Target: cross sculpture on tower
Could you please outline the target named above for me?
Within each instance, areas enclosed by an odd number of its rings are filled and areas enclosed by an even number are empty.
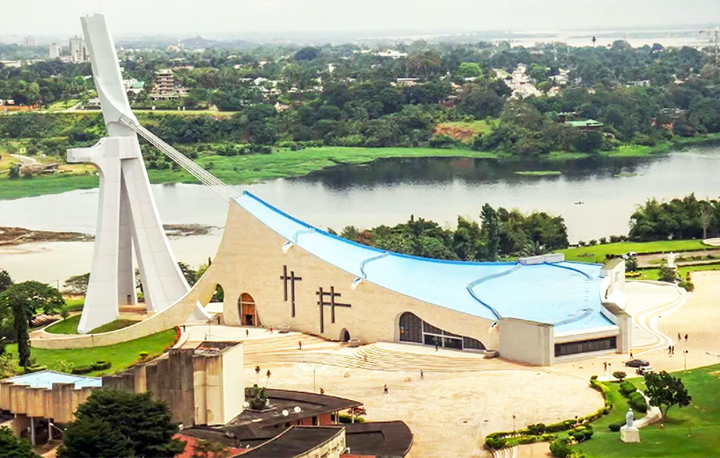
[[[293,270],[290,272],[290,276],[288,276],[287,271],[287,266],[283,264],[283,273],[280,278],[284,283],[284,301],[287,302],[288,300],[288,283],[290,283],[291,310],[291,316],[295,317],[296,313],[295,308],[295,281],[302,281],[302,277],[296,277]]]
[[[351,307],[351,304],[339,303],[335,299],[342,296],[340,293],[336,293],[332,285],[329,292],[324,290],[321,286],[316,293],[319,298],[318,302],[320,314],[320,332],[324,334],[324,307],[328,306],[331,307],[331,322],[335,324],[335,307]],[[329,297],[329,301],[325,300]]]

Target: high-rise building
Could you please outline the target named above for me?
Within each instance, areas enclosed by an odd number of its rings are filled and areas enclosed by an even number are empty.
[[[24,40],[24,46],[27,47],[35,47],[35,38],[32,36],[26,36]]]
[[[59,58],[62,52],[62,48],[60,45],[56,44],[51,44],[49,47],[49,57],[50,59],[54,59]]]
[[[79,37],[75,37],[70,39],[70,53],[72,62],[83,62],[88,61],[89,57],[85,43],[83,39]]]

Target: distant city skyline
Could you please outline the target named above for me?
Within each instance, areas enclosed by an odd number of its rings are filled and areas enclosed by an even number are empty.
[[[659,27],[706,26],[720,19],[720,2],[712,0],[606,0],[600,3],[587,0],[517,0],[510,2],[499,0],[457,0],[440,9],[435,1],[404,2],[397,0],[261,0],[203,0],[124,0],[117,2],[106,0],[27,0],[23,2],[10,2],[2,7],[4,17],[22,18],[32,12],[32,20],[4,22],[0,25],[0,36],[29,36],[72,35],[81,33],[79,16],[101,12],[105,14],[115,34],[121,36],[180,35],[282,36],[295,33],[306,33],[317,35],[338,33],[373,34],[385,31],[414,31],[428,34],[496,30],[534,31],[551,30],[612,30],[632,28]]]

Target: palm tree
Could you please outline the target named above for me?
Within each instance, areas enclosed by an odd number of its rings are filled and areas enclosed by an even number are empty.
[[[546,248],[538,242],[529,241],[523,248],[520,253],[520,257],[529,257],[542,255],[548,252]]]
[[[593,35],[592,40],[593,47],[595,47],[596,42],[597,40],[595,36],[594,37]]]

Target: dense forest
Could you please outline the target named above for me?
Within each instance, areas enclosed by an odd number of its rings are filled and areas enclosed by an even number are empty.
[[[639,206],[636,212],[631,216],[629,236],[631,240],[640,241],[645,241],[675,239],[703,239],[720,236],[720,200],[698,200],[693,193],[681,199],[677,198],[667,202],[659,202],[654,198]]]
[[[388,147],[463,147],[525,157],[538,157],[553,151],[590,152],[613,149],[622,144],[654,145],[674,138],[720,132],[720,72],[706,52],[689,47],[664,49],[661,45],[633,48],[621,40],[608,47],[569,48],[560,44],[548,44],[529,49],[502,44],[430,44],[422,41],[396,47],[402,57],[390,58],[350,45],[303,48],[260,46],[249,49],[211,49],[173,53],[157,50],[119,53],[125,77],[147,82],[144,91],[129,94],[135,108],[198,109],[207,114],[196,116],[158,116],[147,121],[148,126],[168,142],[187,146],[191,152],[200,142],[215,149],[216,154],[230,155],[269,151],[249,145],[281,146],[299,149],[308,146]],[[57,101],[82,101],[93,95],[89,64],[67,64],[58,60],[11,68],[0,65],[0,99],[11,99],[20,104],[48,106]],[[0,131],[5,138],[31,138],[66,137],[71,143],[103,134],[92,118],[74,117],[72,126],[47,114],[33,114],[14,121],[14,116],[0,117]],[[187,97],[169,101],[150,101],[155,70],[173,68],[176,83],[187,91]],[[450,122],[486,121],[486,128],[476,130],[472,139],[464,142],[436,130],[438,124]],[[522,63],[529,84],[538,89],[529,95],[514,94],[511,74]],[[594,119],[604,124],[600,131],[586,131],[564,123],[569,119]],[[214,116],[207,109],[235,112],[230,116]]]
[[[368,230],[362,230],[352,226],[345,227],[339,235],[355,242],[398,253],[438,259],[472,261],[496,261],[507,257],[539,255],[551,251],[568,247],[567,230],[563,218],[559,216],[554,217],[542,212],[536,212],[526,215],[517,210],[495,209],[488,204],[482,207],[480,215],[481,224],[458,216],[457,229],[443,228],[435,222],[412,216],[408,222],[391,227],[382,225]]]

